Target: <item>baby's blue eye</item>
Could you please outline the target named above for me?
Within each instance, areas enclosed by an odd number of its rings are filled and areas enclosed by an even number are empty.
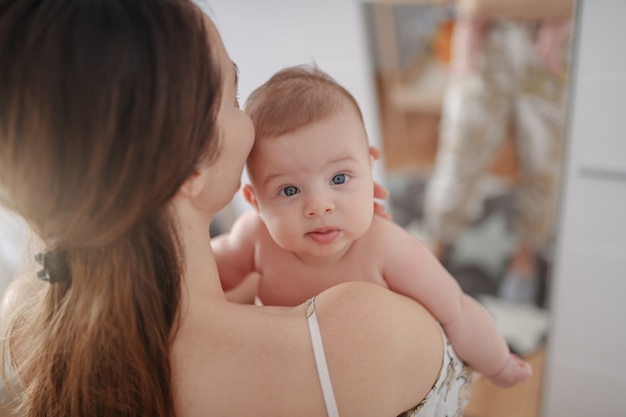
[[[280,193],[285,196],[289,197],[299,193],[300,191],[297,187],[293,186],[288,186],[281,189]]]
[[[344,173],[340,174],[338,174],[333,177],[332,180],[333,185],[338,185],[343,184],[348,181],[348,175]]]

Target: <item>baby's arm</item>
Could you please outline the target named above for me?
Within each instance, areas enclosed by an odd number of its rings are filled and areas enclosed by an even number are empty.
[[[217,265],[221,283],[224,290],[228,291],[236,287],[243,282],[248,275],[255,271],[254,260],[254,253],[256,241],[259,231],[259,226],[261,221],[258,215],[255,211],[249,211],[238,218],[233,225],[230,232],[218,236],[212,239],[211,244]]]
[[[386,248],[383,272],[386,281],[392,290],[415,299],[427,308],[442,325],[454,348],[459,357],[475,370],[488,377],[499,386],[512,386],[530,377],[532,371],[530,365],[509,352],[508,345],[498,331],[489,313],[474,299],[463,292],[457,282],[422,243],[398,226],[390,222],[380,221],[384,230],[380,234],[379,247]]]

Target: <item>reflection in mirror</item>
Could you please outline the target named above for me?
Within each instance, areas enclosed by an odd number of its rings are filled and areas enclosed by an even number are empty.
[[[548,332],[548,302],[553,224],[564,134],[568,59],[571,34],[571,19],[543,20],[482,19],[462,17],[454,7],[433,1],[366,1],[363,8],[378,94],[385,162],[394,220],[426,242],[465,291],[480,301],[492,315],[513,351],[529,359],[536,369],[533,380],[512,390],[499,390],[495,387],[481,388],[482,380],[476,385],[467,413],[488,417],[492,415],[538,416],[545,339]],[[494,403],[525,404],[500,410]],[[508,399],[494,399],[494,391]]]

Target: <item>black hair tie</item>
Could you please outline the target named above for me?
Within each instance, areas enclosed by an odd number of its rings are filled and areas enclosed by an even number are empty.
[[[67,251],[44,251],[35,255],[35,261],[44,267],[42,270],[38,271],[37,275],[39,279],[46,281],[52,284],[69,281],[70,279],[70,272],[67,260]]]

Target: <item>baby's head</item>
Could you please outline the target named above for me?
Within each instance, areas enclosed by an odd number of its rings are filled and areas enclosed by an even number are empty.
[[[314,65],[302,65],[283,69],[274,74],[269,80],[252,92],[245,104],[245,111],[251,118],[254,124],[256,133],[255,144],[268,137],[275,137],[295,130],[306,125],[319,121],[342,109],[351,108],[362,124],[362,116],[359,106],[354,98],[349,92],[326,73]]]
[[[247,162],[248,173],[252,184],[244,186],[244,197],[259,211],[275,241],[283,248],[295,252],[322,255],[334,254],[365,233],[370,226],[373,216],[373,195],[372,160],[360,109],[350,93],[324,72],[313,66],[298,66],[281,70],[251,94],[246,104],[246,110],[255,125],[255,143]]]

